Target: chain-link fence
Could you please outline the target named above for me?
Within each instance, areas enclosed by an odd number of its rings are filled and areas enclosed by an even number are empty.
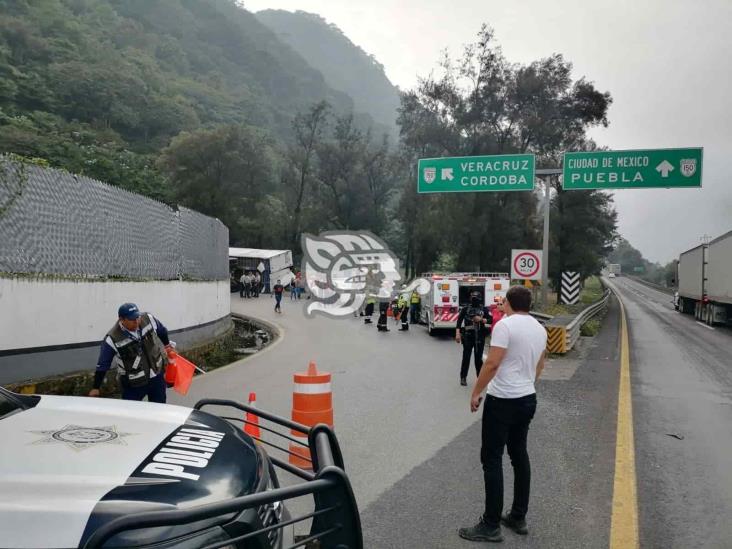
[[[84,278],[111,277],[163,280],[185,279],[198,280],[228,280],[228,229],[218,220],[182,207],[177,210],[154,200],[84,177],[0,157],[0,272],[56,275]]]

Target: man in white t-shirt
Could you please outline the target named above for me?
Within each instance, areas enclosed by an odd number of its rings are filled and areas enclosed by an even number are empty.
[[[527,449],[527,433],[537,407],[535,384],[543,370],[547,336],[544,328],[530,315],[531,292],[523,286],[514,286],[508,290],[504,304],[505,317],[493,328],[489,353],[482,367],[471,396],[470,408],[473,413],[478,410],[486,388],[486,399],[483,410],[481,460],[483,466],[485,486],[485,512],[476,526],[460,528],[459,534],[462,538],[474,541],[502,541],[501,523],[519,534],[528,534],[525,518],[528,508],[530,489],[530,464]],[[503,484],[502,461],[504,447],[507,447],[514,471],[514,497],[511,511],[503,515]]]

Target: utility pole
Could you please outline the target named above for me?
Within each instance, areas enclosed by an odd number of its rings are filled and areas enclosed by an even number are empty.
[[[542,180],[545,189],[544,204],[543,235],[543,248],[542,285],[542,306],[546,308],[548,299],[548,284],[549,278],[548,274],[549,254],[549,234],[550,212],[551,186],[551,182],[552,176],[562,174],[562,169],[537,169],[535,173],[537,178]]]

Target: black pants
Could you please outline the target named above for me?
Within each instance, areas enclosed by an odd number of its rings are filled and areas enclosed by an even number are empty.
[[[530,422],[534,416],[537,406],[536,393],[519,398],[513,399],[502,399],[487,395],[483,408],[481,461],[483,466],[485,487],[485,510],[483,521],[490,527],[498,527],[503,507],[503,481],[502,460],[505,445],[514,471],[514,493],[511,513],[515,518],[524,519],[528,510],[531,477],[529,456],[527,450],[527,436]]]
[[[377,329],[381,331],[387,330],[387,312],[389,308],[389,303],[379,303],[379,317],[377,323]]]
[[[485,337],[481,335],[476,336],[474,332],[466,330],[462,338],[463,351],[460,375],[461,378],[466,378],[469,370],[471,354],[474,354],[475,367],[476,371],[476,377],[479,375],[483,361],[482,357],[485,344]]]
[[[403,306],[400,311],[401,329],[404,330],[408,330],[409,324],[409,306]]]
[[[140,387],[130,387],[127,381],[121,380],[122,386],[122,399],[127,400],[134,400],[141,401],[146,395],[149,402],[166,403],[166,386],[163,374],[159,374],[149,380],[148,384]]]
[[[420,304],[411,304],[410,311],[411,309],[411,323],[414,324],[418,323],[420,314]]]
[[[365,307],[364,314],[364,323],[369,325],[372,321],[371,317],[372,317],[374,310],[374,303],[367,303]]]

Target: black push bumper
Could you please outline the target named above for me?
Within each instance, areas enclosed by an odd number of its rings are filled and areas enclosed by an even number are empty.
[[[316,541],[322,549],[363,549],[363,544],[359,512],[349,480],[346,475],[340,447],[333,431],[326,425],[320,424],[311,428],[235,401],[215,399],[203,399],[193,407],[198,410],[208,406],[227,407],[251,413],[276,425],[307,434],[313,472],[293,466],[287,461],[274,456],[268,456],[273,465],[302,479],[304,482],[183,510],[159,511],[136,513],[115,519],[96,530],[83,545],[84,549],[102,548],[106,542],[121,532],[156,527],[191,524],[197,521],[260,509],[295,498],[312,495],[315,504],[313,512],[293,518],[286,515],[279,522],[223,540],[203,544],[200,549],[215,549],[226,546],[246,547],[250,541],[255,546],[275,530],[283,530],[303,521],[313,520],[309,535],[284,549],[294,549]],[[280,432],[263,424],[260,429],[290,442],[305,445],[296,438]],[[261,437],[258,442],[290,455],[289,450]],[[219,416],[227,420],[249,423],[241,418]]]

